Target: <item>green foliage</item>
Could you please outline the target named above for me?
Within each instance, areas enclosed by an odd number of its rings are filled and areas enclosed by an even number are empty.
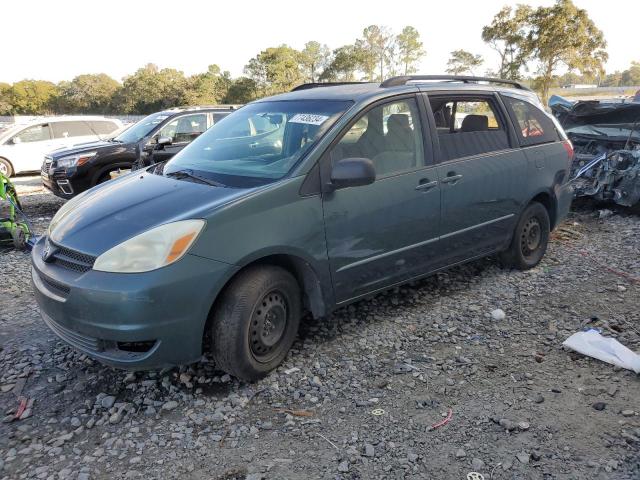
[[[10,97],[11,85],[6,83],[0,82],[0,115],[7,115],[11,114],[12,106]]]
[[[183,104],[187,81],[183,72],[173,69],[159,69],[155,64],[149,64],[124,79],[123,85],[116,98],[116,103],[122,112],[146,114]]]
[[[469,74],[473,75],[475,69],[481,65],[484,61],[480,55],[476,55],[464,50],[460,49],[451,52],[450,57],[447,63],[447,67],[446,71],[451,74],[456,75]]]
[[[419,32],[413,26],[406,26],[396,38],[396,42],[398,53],[399,62],[405,75],[417,72],[416,64],[426,53],[423,48],[423,44],[420,38]]]
[[[301,53],[298,51],[286,45],[268,48],[249,61],[245,68],[245,73],[255,82],[259,96],[267,96],[291,90],[294,87],[304,82],[304,76],[301,70]]]
[[[57,86],[58,92],[55,101],[56,111],[60,113],[72,113],[77,112],[106,114],[112,112],[112,100],[120,88],[120,83],[105,74],[84,74],[76,77],[70,82],[62,82]]]
[[[257,85],[253,79],[246,77],[240,77],[233,80],[230,85],[226,95],[222,101],[226,104],[245,104],[258,98]]]
[[[508,79],[519,79],[521,75],[521,70],[526,64],[530,50],[526,43],[530,18],[532,11],[531,7],[524,5],[518,5],[515,10],[508,6],[503,7],[494,17],[491,24],[482,29],[482,39],[500,55],[500,65],[498,70],[493,76]]]
[[[319,77],[319,81],[345,81],[347,82],[356,80],[356,73],[362,63],[360,56],[360,51],[353,45],[345,45],[334,50],[332,54],[332,58],[330,62]]]
[[[570,71],[577,70],[584,74],[596,75],[603,72],[603,65],[608,56],[605,50],[606,44],[603,34],[589,17],[586,10],[577,8],[570,0],[557,0],[553,6],[547,7],[540,7],[533,11],[529,17],[530,29],[526,39],[526,51],[537,61],[540,78],[538,82],[543,101],[547,102],[549,89],[555,71],[562,66]]]
[[[232,82],[231,76],[228,71],[222,72],[218,65],[210,65],[206,73],[197,74],[187,78],[183,96],[183,105],[213,105],[222,103],[227,94]]]
[[[48,81],[36,80],[23,80],[13,84],[8,93],[8,97],[11,105],[11,114],[20,114],[33,115],[50,112],[52,102],[56,99],[57,93],[56,85]]]
[[[320,74],[329,66],[331,53],[327,45],[322,45],[316,41],[310,41],[305,44],[305,47],[302,51],[300,57],[300,63],[305,77],[305,81],[314,83],[318,81]]]
[[[361,63],[361,68],[365,72],[367,81],[381,81],[384,79],[385,67],[389,68],[393,68],[395,42],[395,38],[388,27],[372,25],[364,29],[362,34],[362,38],[356,41],[356,47],[359,51],[359,56]]]

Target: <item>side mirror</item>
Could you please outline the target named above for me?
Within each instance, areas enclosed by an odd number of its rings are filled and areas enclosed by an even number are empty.
[[[376,178],[375,168],[371,160],[364,158],[346,158],[336,162],[331,171],[331,186],[336,189],[349,187],[362,186],[372,184]]]
[[[170,137],[162,136],[157,139],[156,145],[156,149],[163,149],[164,147],[172,144],[172,138]]]
[[[11,141],[12,144],[16,145],[21,143],[21,139],[18,137],[14,137]]]

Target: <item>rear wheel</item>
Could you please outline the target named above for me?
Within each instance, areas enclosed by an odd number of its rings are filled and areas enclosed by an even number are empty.
[[[532,202],[522,213],[514,232],[513,238],[511,244],[508,249],[500,255],[501,262],[506,266],[522,270],[526,270],[535,267],[542,259],[547,249],[550,232],[550,221],[548,213],[545,207],[541,204],[537,202]]]
[[[213,356],[219,368],[243,380],[253,381],[262,377],[281,363],[291,346],[297,333],[301,315],[301,292],[296,280],[289,272],[277,266],[258,266],[241,273],[225,290],[213,313],[212,326]]]
[[[0,174],[1,174],[7,177],[10,177],[14,174],[13,169],[9,161],[3,158],[0,158]]]

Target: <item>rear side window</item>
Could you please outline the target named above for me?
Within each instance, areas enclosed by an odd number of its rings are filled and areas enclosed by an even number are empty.
[[[523,100],[507,96],[502,96],[513,119],[519,139],[521,144],[528,146],[558,141],[559,137],[552,119],[548,115],[532,104]]]
[[[510,148],[508,137],[504,122],[492,98],[477,98],[449,96],[430,97],[430,103],[434,115],[440,146],[440,160],[444,161],[471,156],[485,154]]]
[[[105,120],[94,120],[89,122],[93,129],[97,134],[109,134],[113,132],[119,128],[116,123]]]
[[[87,121],[65,121],[61,122],[55,122],[51,124],[54,136],[54,138],[61,138],[85,136],[90,136],[95,135],[92,130],[92,128]]]

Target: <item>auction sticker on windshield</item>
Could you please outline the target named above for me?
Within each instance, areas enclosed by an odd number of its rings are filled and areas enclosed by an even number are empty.
[[[329,118],[329,116],[323,115],[314,114],[298,113],[292,117],[289,121],[289,123],[298,123],[305,124],[320,125]]]

